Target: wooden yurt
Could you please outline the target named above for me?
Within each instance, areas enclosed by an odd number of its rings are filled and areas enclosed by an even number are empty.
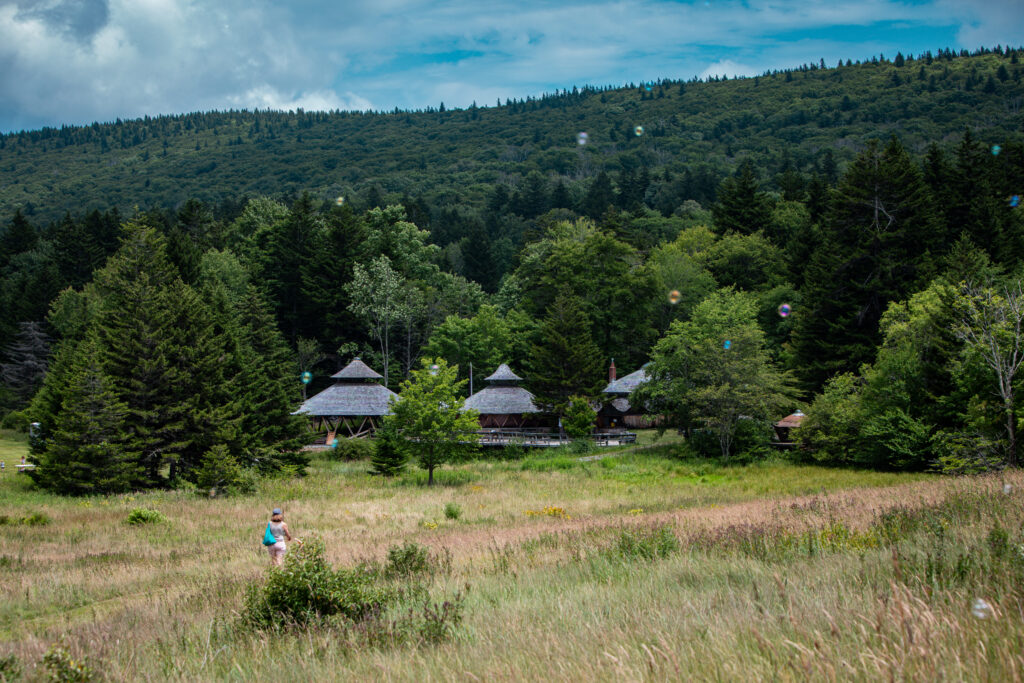
[[[519,385],[522,379],[513,373],[507,364],[501,364],[496,371],[485,379],[488,383],[487,387],[469,397],[464,404],[464,410],[472,409],[478,411],[481,428],[494,428],[513,429],[536,426],[543,411],[535,405],[533,395],[527,390]]]
[[[383,377],[370,368],[357,357],[331,378],[336,380],[334,384],[306,400],[295,413],[309,416],[312,429],[317,432],[326,431],[328,445],[336,436],[362,437],[373,433],[378,428],[381,417],[391,413],[391,401],[399,398],[396,394],[378,382]]]

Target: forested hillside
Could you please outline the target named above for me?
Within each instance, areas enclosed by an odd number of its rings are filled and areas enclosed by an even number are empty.
[[[493,189],[500,185],[523,199],[513,212],[530,218],[546,209],[531,193],[530,171],[539,171],[546,186],[561,179],[571,202],[581,202],[595,176],[605,170],[620,187],[631,186],[621,201],[644,201],[668,215],[685,199],[712,201],[718,182],[744,158],[752,159],[768,189],[785,189],[775,178],[788,170],[833,175],[870,139],[898,135],[912,155],[922,155],[930,143],[949,144],[968,126],[983,140],[998,141],[1019,128],[1023,67],[1016,52],[958,55],[947,50],[917,58],[878,59],[840,66],[819,64],[753,78],[705,82],[669,80],[617,89],[590,88],[463,110],[381,113],[244,112],[200,113],[24,132],[0,137],[0,207],[8,215],[18,208],[43,223],[94,208],[169,208],[192,198],[212,204],[236,205],[248,196],[289,197],[305,189],[324,199],[346,196],[363,209],[380,194],[388,201],[417,200],[432,210],[458,205],[485,211]],[[587,132],[588,143],[578,146],[577,133]],[[635,177],[646,170],[645,185]]]
[[[299,371],[313,371],[315,392],[350,357],[359,354],[395,388],[423,356],[442,358],[481,377],[508,361],[547,406],[562,412],[568,396],[597,397],[611,357],[625,373],[651,361],[643,400],[688,433],[717,435],[701,452],[757,453],[770,420],[807,406],[806,452],[825,460],[909,469],[940,465],[957,472],[1016,460],[1015,361],[1024,313],[1019,284],[1024,256],[1024,146],[1020,52],[1001,48],[972,55],[939,54],[799,69],[750,79],[652,83],[625,89],[589,89],[492,107],[390,114],[237,112],[198,114],[8,135],[0,139],[0,201],[6,214],[0,233],[0,407],[12,425],[43,422],[48,442],[36,449],[55,472],[88,433],[97,459],[128,458],[120,487],[203,479],[202,472],[260,462],[271,469],[293,468]]]

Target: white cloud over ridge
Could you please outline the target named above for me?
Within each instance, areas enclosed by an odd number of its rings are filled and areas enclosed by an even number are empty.
[[[481,104],[586,84],[600,85],[699,75],[747,75],[825,58],[831,66],[836,60],[944,47],[968,48],[1012,42],[1024,17],[1022,0],[933,0],[911,3],[900,0],[799,0],[588,1],[554,5],[527,0],[484,4],[458,0],[355,0],[341,4],[333,0],[93,0],[0,0],[0,131],[186,111],[233,108],[380,109]]]

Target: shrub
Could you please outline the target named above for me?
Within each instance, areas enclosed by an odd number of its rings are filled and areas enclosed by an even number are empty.
[[[680,546],[679,540],[669,525],[662,525],[657,527],[645,528],[625,529],[621,530],[612,548],[614,554],[626,560],[651,560],[665,558],[679,550]]]
[[[427,548],[414,542],[408,542],[400,546],[396,545],[389,548],[387,563],[385,571],[389,576],[408,577],[424,573],[430,568],[430,556]]]
[[[405,468],[408,458],[405,442],[392,425],[387,425],[376,434],[376,443],[371,461],[371,473],[389,477],[397,475]]]
[[[46,514],[35,512],[31,512],[19,518],[13,517],[6,515],[0,515],[0,526],[10,525],[41,526],[48,525],[52,521]]]
[[[570,399],[563,422],[566,433],[571,439],[583,439],[590,435],[593,430],[596,417],[596,412],[585,397],[574,396]]]
[[[195,485],[201,493],[212,491],[212,495],[221,494],[227,495],[252,492],[255,487],[255,481],[251,475],[228,450],[225,444],[218,444],[205,453],[195,474]]]
[[[1007,465],[1000,451],[999,444],[979,434],[939,431],[931,439],[931,447],[936,456],[934,467],[945,474],[962,475],[976,474],[1003,469]]]
[[[20,662],[17,656],[13,654],[10,654],[0,657],[0,681],[13,681],[17,680],[21,677],[22,669]]]
[[[48,680],[54,683],[87,683],[95,679],[95,675],[86,658],[78,660],[74,659],[65,647],[55,643],[44,656],[41,663],[47,674]]]
[[[271,571],[263,583],[250,586],[246,593],[243,617],[250,625],[259,628],[293,625],[303,626],[317,623],[336,614],[356,622],[377,612],[396,598],[397,592],[381,585],[376,574],[364,568],[334,571],[324,558],[325,546],[321,539],[311,539],[287,556],[283,569]]]
[[[336,438],[332,446],[328,450],[329,456],[333,459],[345,461],[368,459],[372,458],[375,450],[373,441],[362,438]]]
[[[130,525],[139,525],[161,523],[166,521],[167,519],[162,513],[157,510],[145,508],[135,508],[129,514],[125,522]]]
[[[453,502],[449,502],[445,505],[444,512],[445,517],[450,520],[455,520],[459,519],[462,513],[462,507],[457,503]]]
[[[0,421],[0,429],[7,429],[14,430],[21,433],[26,433],[29,431],[30,419],[26,413],[21,411],[12,411],[3,417]]]

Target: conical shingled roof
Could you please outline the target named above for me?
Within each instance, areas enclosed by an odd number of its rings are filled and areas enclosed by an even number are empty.
[[[641,384],[647,381],[648,377],[645,371],[646,363],[645,366],[636,371],[609,383],[602,391],[602,393],[620,395],[624,396],[629,394]]]
[[[391,402],[398,399],[398,395],[374,380],[382,377],[357,358],[332,377],[336,379],[336,383],[306,400],[295,413],[313,416],[339,417],[344,416],[379,416],[391,414]]]
[[[356,357],[340,371],[332,376],[332,378],[343,380],[358,380],[379,379],[383,376],[376,372],[366,365],[360,358]]]
[[[485,379],[492,384],[465,400],[463,410],[474,409],[482,415],[509,415],[538,413],[542,412],[534,403],[532,394],[524,388],[514,384],[522,379],[513,373],[507,364],[501,364],[495,373]]]
[[[486,378],[486,381],[521,381],[522,379],[513,372],[506,363],[502,363],[493,374]]]

